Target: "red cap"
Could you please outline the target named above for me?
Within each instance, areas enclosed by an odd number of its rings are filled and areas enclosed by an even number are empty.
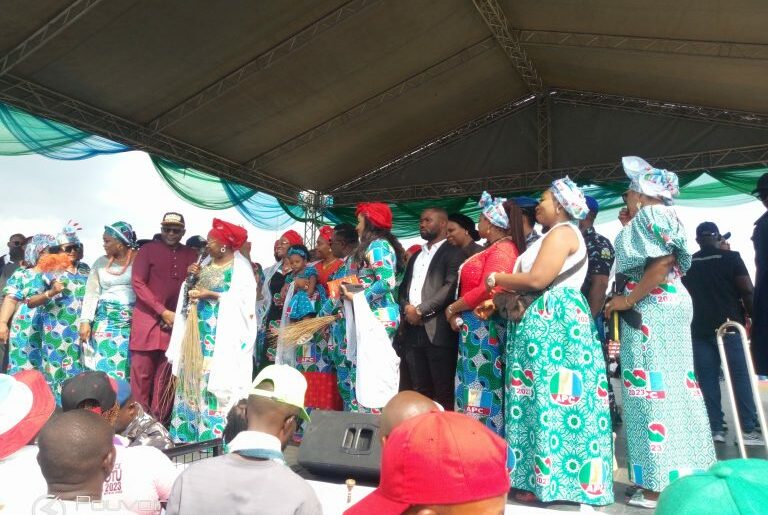
[[[330,243],[331,240],[333,235],[333,228],[327,225],[326,226],[322,226],[319,230],[319,237],[323,238]]]
[[[298,245],[303,244],[303,240],[301,236],[294,230],[288,230],[280,237],[286,239],[290,245]]]
[[[213,226],[208,235],[221,243],[229,246],[238,251],[246,241],[248,235],[246,229],[240,226],[226,222],[217,218],[213,218]]]
[[[355,216],[364,215],[374,226],[388,230],[392,228],[392,211],[386,203],[359,203],[357,206]]]
[[[416,505],[442,505],[459,504],[491,498],[508,493],[510,486],[509,474],[506,466],[506,442],[475,420],[465,415],[453,412],[431,412],[407,420],[396,427],[390,434],[385,444],[382,455],[380,486],[375,491],[345,511],[345,515],[368,514],[386,515],[403,513],[408,507]]]

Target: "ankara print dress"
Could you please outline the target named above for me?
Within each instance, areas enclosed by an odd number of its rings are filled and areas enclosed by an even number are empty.
[[[133,290],[131,281],[132,265],[123,267],[114,263],[110,266],[107,256],[102,256],[94,263],[87,283],[81,316],[81,322],[89,322],[91,326],[91,337],[89,342],[83,346],[84,362],[86,368],[104,372],[113,378],[129,380],[129,344],[132,315],[136,297]]]
[[[41,370],[42,365],[41,330],[41,320],[37,308],[29,308],[25,302],[31,297],[42,293],[45,289],[45,284],[42,275],[33,269],[19,268],[9,278],[2,292],[3,296],[10,296],[20,304],[11,321],[9,333],[9,361],[7,373],[14,374],[20,371],[32,369]]]
[[[202,377],[200,382],[201,390],[197,399],[186,399],[181,393],[181,385],[177,386],[169,431],[171,438],[176,442],[186,443],[203,441],[222,437],[227,414],[215,395],[207,388],[215,346],[219,306],[218,300],[200,299],[197,304],[198,316],[198,325],[203,361]],[[229,290],[232,278],[233,267],[231,262],[220,267],[211,263],[203,267],[199,275],[197,286],[219,293]]]
[[[348,346],[346,328],[346,321],[342,316],[329,326],[327,345],[328,360],[336,370],[337,385],[342,401],[344,411],[359,411],[360,407],[356,402],[354,384],[356,378],[354,372],[354,365],[347,355]],[[343,311],[341,298],[329,296],[319,311],[317,316],[335,315]],[[331,275],[330,280],[334,280],[356,275],[357,268],[354,264],[352,256],[346,257],[339,269]]]
[[[65,272],[44,274],[45,290],[49,289],[55,280],[62,281],[64,288],[61,293],[39,308],[43,332],[42,343],[42,355],[43,373],[56,398],[57,404],[60,404],[61,385],[65,380],[82,372],[82,349],[79,338],[79,325],[82,303],[85,293],[90,267],[80,262],[74,272],[66,271]]]
[[[540,501],[548,502],[560,500],[593,505],[605,505],[613,502],[613,442],[608,399],[608,385],[605,362],[589,307],[580,290],[588,267],[585,261],[579,271],[559,285],[547,291],[529,306],[520,323],[509,323],[506,362],[505,419],[511,487],[534,493]],[[532,244],[530,248],[518,258],[516,272],[529,272],[543,241],[551,232]],[[569,224],[578,236],[581,245],[578,251],[567,258],[560,273],[569,269],[587,253],[584,242],[577,228]]]
[[[616,271],[630,277],[625,292],[630,292],[641,279],[648,259],[675,254],[677,263],[665,282],[637,303],[635,309],[642,314],[642,329],[637,331],[622,321],[620,354],[623,399],[628,446],[628,465],[630,481],[649,490],[662,491],[672,480],[696,471],[709,469],[716,459],[703,398],[694,374],[690,326],[692,318],[692,302],[679,277],[690,268],[691,257],[687,250],[685,231],[671,206],[654,205],[642,208],[629,224],[622,229],[616,240]]]

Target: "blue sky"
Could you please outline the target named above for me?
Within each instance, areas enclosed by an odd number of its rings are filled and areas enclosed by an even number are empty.
[[[167,211],[180,211],[187,219],[187,235],[207,234],[212,218],[217,217],[247,227],[253,246],[253,258],[263,263],[271,263],[272,244],[282,231],[257,230],[234,209],[213,211],[197,208],[181,199],[160,179],[147,155],[142,152],[129,152],[77,161],[52,160],[41,156],[0,157],[0,175],[2,179],[2,204],[0,220],[0,254],[6,253],[5,243],[11,233],[20,232],[28,235],[38,232],[57,232],[70,218],[83,225],[82,238],[85,244],[87,262],[92,262],[102,254],[101,239],[104,225],[119,220],[131,223],[140,238],[150,238],[158,229],[163,213]],[[754,255],[750,238],[754,222],[765,210],[761,204],[745,195],[744,203],[738,206],[717,208],[678,206],[678,213],[688,230],[690,251],[698,250],[694,240],[696,225],[705,220],[716,222],[723,232],[732,232],[732,249],[740,251],[750,271],[754,274]],[[620,228],[618,221],[610,220],[598,225],[598,231],[613,241]],[[419,239],[403,240],[406,247]],[[304,226],[297,224],[294,228],[301,233]]]

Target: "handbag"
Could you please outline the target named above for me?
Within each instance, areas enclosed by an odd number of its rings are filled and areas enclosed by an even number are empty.
[[[517,292],[519,291],[503,291],[494,295],[493,300],[500,317],[507,320],[517,323],[521,321],[528,307],[538,299],[546,291],[553,288],[565,281],[576,273],[587,261],[586,253],[581,259],[567,270],[558,275],[544,290]]]

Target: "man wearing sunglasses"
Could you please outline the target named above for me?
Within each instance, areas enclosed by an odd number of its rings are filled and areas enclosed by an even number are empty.
[[[753,306],[754,314],[751,337],[752,343],[752,355],[757,375],[768,375],[768,211],[756,221],[752,238],[755,252],[756,275]],[[752,192],[768,209],[768,172],[760,177],[755,188]]]
[[[7,244],[9,251],[7,255],[0,257],[0,292],[4,287],[9,277],[20,267],[24,257],[24,252],[27,240],[24,235],[18,233],[11,236]]]
[[[146,243],[138,252],[133,265],[132,284],[136,297],[129,344],[131,360],[130,381],[135,400],[144,406],[149,413],[162,423],[168,423],[173,399],[168,387],[171,371],[165,355],[170,339],[180,288],[186,277],[188,267],[196,261],[198,253],[193,249],[180,243],[186,231],[184,218],[180,213],[170,212],[164,215],[161,224],[160,238]]]

